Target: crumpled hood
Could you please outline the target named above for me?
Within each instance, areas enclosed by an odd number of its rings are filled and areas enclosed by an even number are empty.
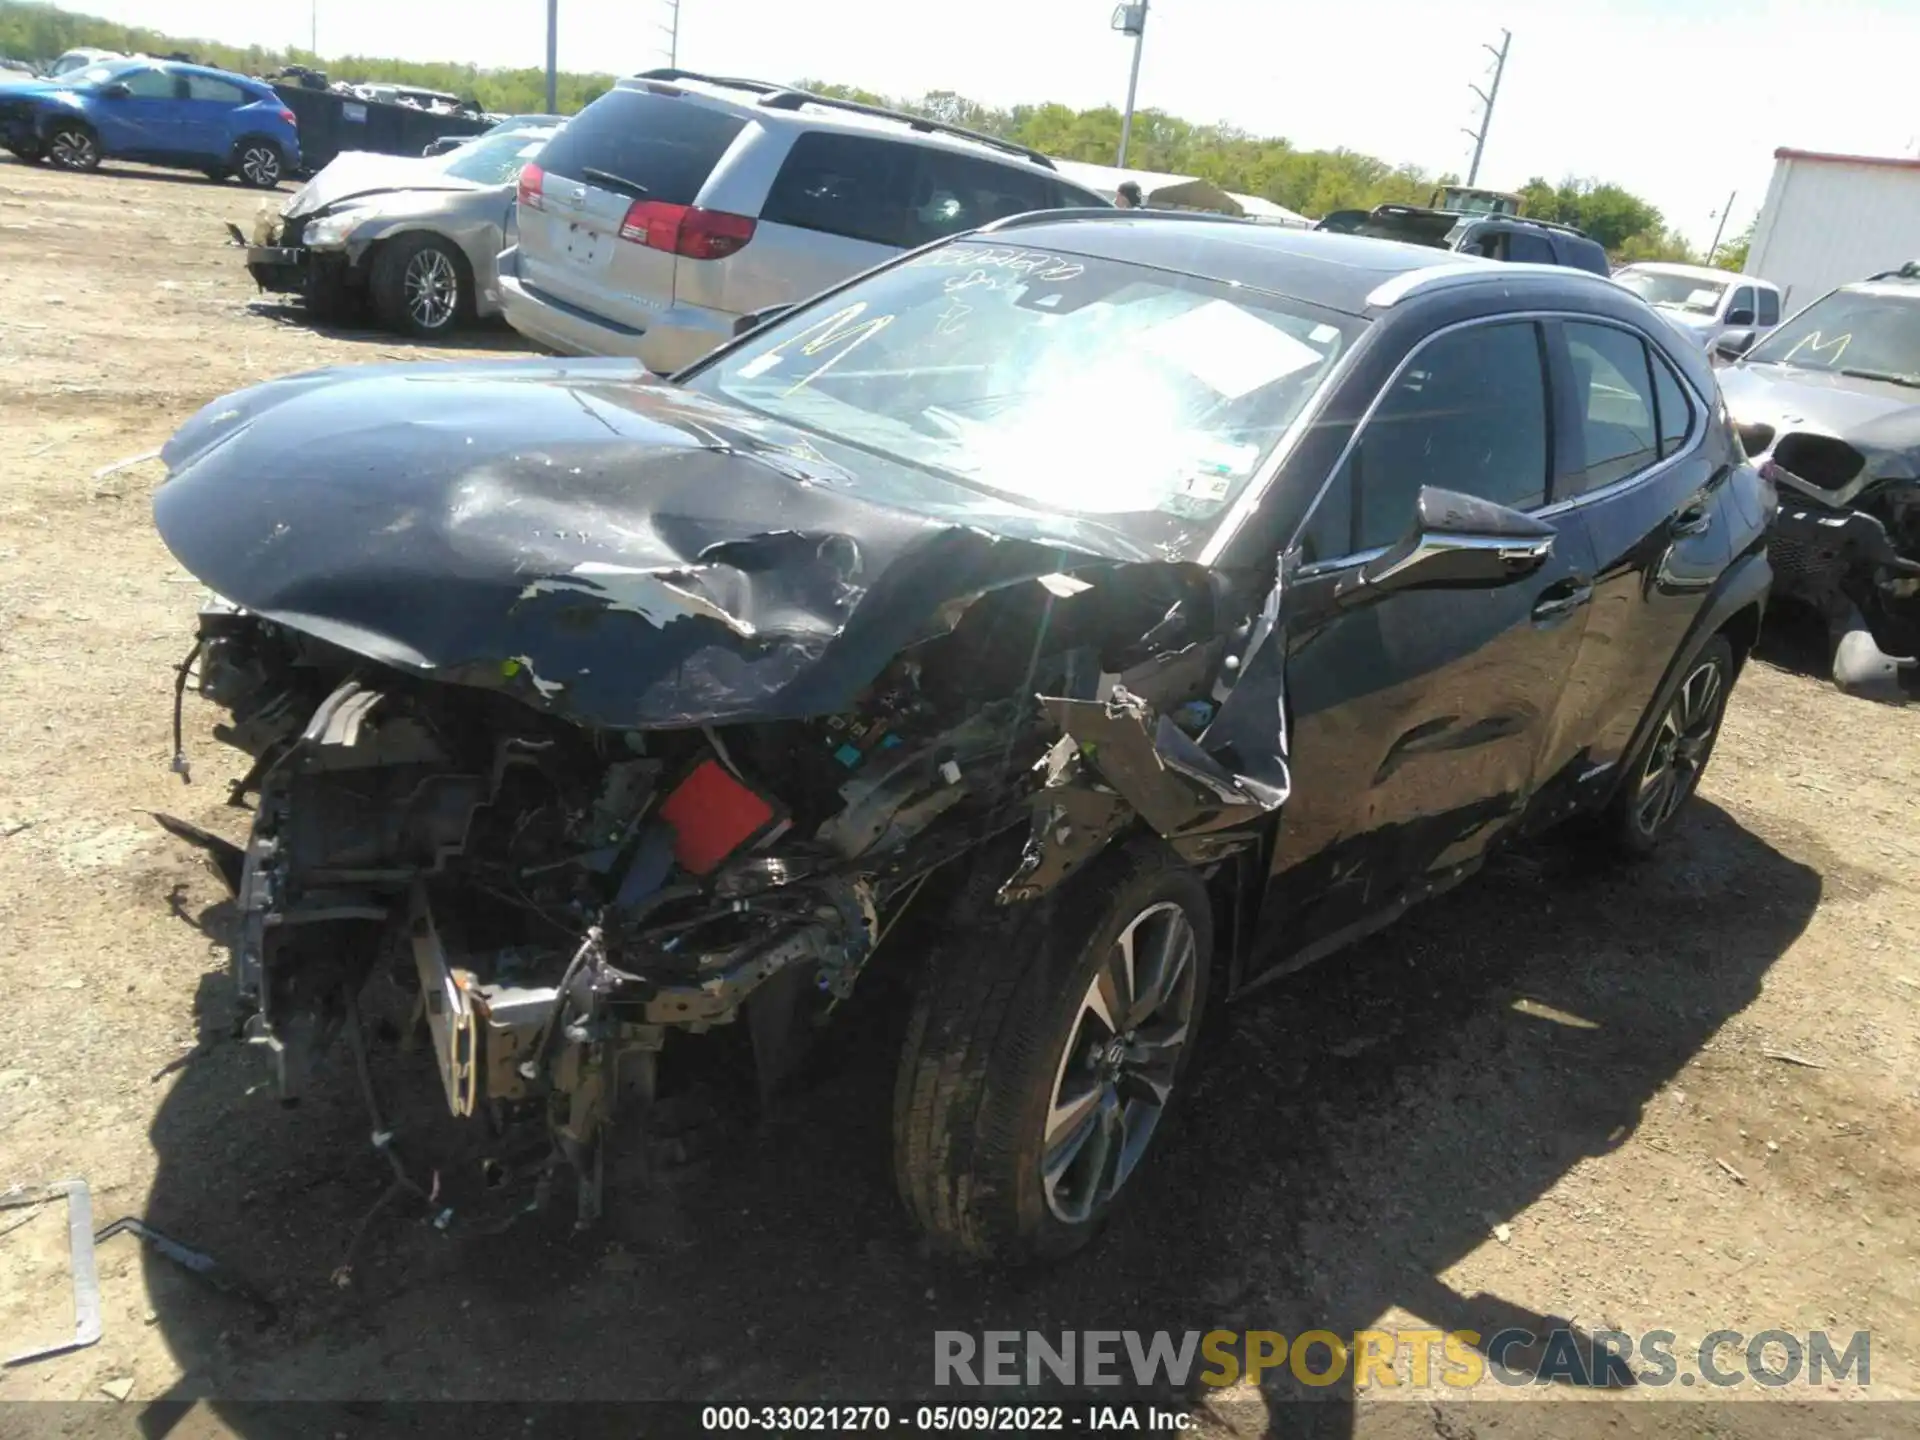
[[[312,215],[349,199],[387,192],[409,190],[468,190],[480,187],[447,173],[438,159],[398,156],[368,152],[345,152],[328,164],[290,199],[281,213],[291,220]]]
[[[383,663],[508,693],[589,724],[641,728],[841,712],[901,648],[947,629],[968,600],[1001,585],[1062,571],[1161,561],[1105,528],[1011,507],[960,486],[878,462],[843,470],[800,434],[708,398],[650,380],[632,361],[372,365],[311,373],[246,389],[204,408],[161,451],[169,474],[154,496],[156,527],[185,568],[231,603]]]
[[[1737,424],[1766,424],[1780,437],[1796,431],[1829,435],[1844,440],[1866,458],[1865,473],[1873,477],[1920,478],[1920,389],[1888,382],[1794,367],[1744,363],[1721,369],[1717,375],[1730,412]]]

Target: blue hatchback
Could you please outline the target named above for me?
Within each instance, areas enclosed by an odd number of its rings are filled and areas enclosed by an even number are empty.
[[[235,176],[248,185],[269,190],[300,165],[298,134],[294,115],[267,84],[224,71],[193,65],[131,59],[103,62],[57,79],[10,86],[0,91],[0,144],[17,156],[73,170],[94,170],[105,158],[202,171],[215,180]]]

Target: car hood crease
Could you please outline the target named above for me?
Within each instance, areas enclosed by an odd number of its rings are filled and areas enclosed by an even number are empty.
[[[161,452],[169,473],[154,499],[156,526],[179,562],[228,602],[384,664],[509,694],[586,724],[639,728],[806,716],[843,711],[900,649],[948,629],[969,600],[1000,586],[1057,572],[1161,561],[1099,527],[1003,506],[961,486],[884,467],[856,476],[824,459],[804,436],[700,396],[645,380],[630,362],[362,366],[273,381],[215,402],[189,421]]]

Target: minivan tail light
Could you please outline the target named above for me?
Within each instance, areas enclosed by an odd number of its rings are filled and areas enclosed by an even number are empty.
[[[630,206],[619,233],[623,239],[687,258],[703,260],[720,259],[738,252],[752,239],[756,223],[754,219],[730,213],[643,199]]]
[[[529,162],[521,170],[518,181],[517,197],[519,205],[538,210],[545,210],[545,204],[543,191],[544,173],[539,165]]]

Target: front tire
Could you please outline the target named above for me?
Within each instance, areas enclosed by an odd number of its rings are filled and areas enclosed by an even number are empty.
[[[90,127],[78,122],[62,121],[57,124],[47,138],[45,148],[47,159],[57,168],[77,172],[89,172],[97,170],[102,158],[97,137]]]
[[[1140,1164],[1163,1135],[1200,1031],[1212,953],[1212,910],[1203,882],[1157,842],[1141,841],[1110,853],[1040,902],[997,908],[991,896],[1001,877],[984,868],[962,893],[960,914],[981,917],[934,948],[917,992],[897,1077],[893,1131],[897,1184],[912,1216],[938,1247],[965,1255],[1013,1263],[1062,1257],[1087,1245],[1136,1186]]]
[[[374,258],[369,288],[376,314],[385,325],[401,333],[425,340],[438,339],[452,332],[472,310],[471,285],[460,257],[449,242],[430,234],[407,235],[382,245]]]
[[[1725,635],[1715,634],[1688,663],[1682,681],[1636,755],[1605,817],[1608,836],[1618,850],[1634,858],[1650,855],[1671,832],[1686,801],[1692,796],[1708,763],[1719,732],[1736,670],[1733,648]]]

